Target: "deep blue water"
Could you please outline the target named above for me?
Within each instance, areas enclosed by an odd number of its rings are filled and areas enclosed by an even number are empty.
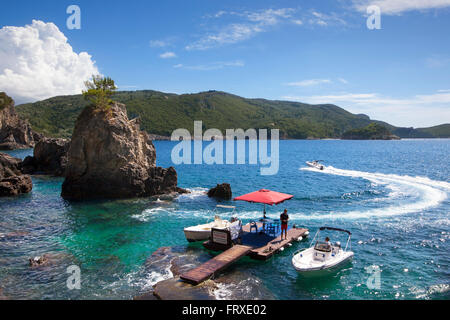
[[[211,211],[217,203],[201,193],[217,183],[229,182],[235,196],[263,188],[294,194],[293,199],[278,206],[268,208],[268,215],[275,218],[287,207],[292,222],[310,229],[312,236],[322,224],[352,230],[352,248],[355,254],[354,261],[334,276],[323,279],[305,279],[298,275],[291,265],[292,255],[296,250],[310,246],[308,241],[298,243],[266,262],[243,259],[227,272],[251,272],[277,299],[449,299],[450,275],[449,243],[450,239],[449,201],[450,181],[450,140],[354,141],[325,141],[280,141],[280,170],[276,176],[261,176],[258,165],[176,165],[180,187],[188,188],[193,192],[170,202],[141,199],[68,203],[60,197],[62,178],[33,177],[33,192],[16,198],[0,198],[0,286],[6,295],[14,298],[59,299],[107,298],[128,299],[150,288],[152,284],[168,275],[145,272],[143,264],[153,251],[162,246],[188,246],[184,238],[183,227],[204,222],[212,217]],[[72,264],[80,265],[82,274],[82,289],[70,291],[66,288],[66,267]],[[48,253],[60,253],[53,266],[43,269],[30,269],[27,258]],[[262,205],[235,202],[239,216],[245,221],[261,217]],[[159,141],[155,143],[159,166],[172,166],[170,154],[175,143]],[[381,271],[379,289],[369,288],[366,283],[370,275],[365,268],[376,265]],[[313,159],[324,159],[327,167],[323,172],[306,169],[304,162]],[[9,152],[21,158],[32,153],[32,150]],[[222,288],[222,296],[233,290],[230,285]],[[190,245],[193,250],[203,250],[200,246]]]

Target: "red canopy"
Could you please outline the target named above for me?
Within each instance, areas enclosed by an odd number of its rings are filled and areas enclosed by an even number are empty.
[[[262,190],[257,191],[244,195],[234,198],[235,201],[239,200],[256,203],[262,203],[271,205],[276,204],[278,204],[290,199],[293,198],[293,195],[286,194],[273,191],[265,189],[260,189]]]

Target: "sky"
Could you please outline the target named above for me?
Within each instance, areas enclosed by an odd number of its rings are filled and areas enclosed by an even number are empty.
[[[229,0],[153,1],[141,0],[79,1],[73,0],[21,1],[3,2],[0,14],[0,91],[5,91],[15,99],[17,104],[45,99],[53,96],[80,93],[86,81],[93,73],[113,77],[120,90],[155,90],[179,94],[215,90],[223,91],[245,97],[297,101],[315,104],[328,103],[337,105],[353,113],[362,113],[397,126],[426,127],[450,122],[450,0],[341,0],[301,1],[273,0],[243,1]],[[80,9],[80,29],[69,28],[77,21],[71,16],[77,11],[67,9],[74,4]],[[379,21],[366,8],[374,5],[380,10]]]

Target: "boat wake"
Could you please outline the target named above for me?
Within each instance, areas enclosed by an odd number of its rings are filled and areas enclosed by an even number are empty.
[[[375,173],[352,170],[347,170],[335,168],[331,166],[326,166],[323,170],[319,170],[312,168],[300,168],[300,170],[309,171],[318,173],[357,178],[361,178],[369,181],[376,185],[383,185],[391,191],[389,195],[385,200],[388,204],[388,206],[361,211],[360,210],[345,212],[332,212],[328,214],[296,215],[295,218],[312,219],[336,219],[347,218],[351,219],[375,217],[380,217],[400,215],[424,211],[430,208],[440,205],[447,197],[450,187],[450,183],[443,181],[437,181],[424,177],[416,176],[416,177],[391,174]],[[379,198],[374,201],[380,201]]]

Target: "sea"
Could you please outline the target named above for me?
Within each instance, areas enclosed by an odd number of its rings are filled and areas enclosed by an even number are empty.
[[[278,205],[267,207],[267,216],[276,220],[284,209],[288,210],[290,223],[309,229],[310,236],[264,262],[243,258],[225,271],[226,282],[220,283],[212,295],[217,299],[280,299],[285,300],[314,299],[450,299],[450,291],[450,144],[450,139],[415,139],[395,141],[283,140],[279,145],[279,172],[274,175],[261,175],[261,164],[173,164],[171,154],[176,142],[155,141],[158,166],[177,168],[179,185],[191,192],[171,201],[150,198],[69,202],[60,197],[63,178],[33,175],[33,189],[31,193],[17,197],[0,199],[0,287],[4,295],[13,299],[130,299],[152,290],[154,284],[174,276],[169,266],[152,268],[148,260],[158,248],[169,247],[191,257],[192,266],[201,263],[195,257],[213,257],[215,253],[206,251],[200,243],[187,243],[182,228],[212,221],[217,203],[236,206],[235,213],[223,208],[222,217],[238,216],[244,223],[262,218],[263,205],[211,199],[204,193],[218,183],[230,183],[234,197],[263,188],[294,195],[293,199]],[[317,278],[307,278],[297,273],[290,262],[295,252],[309,247],[320,226],[338,227],[352,232],[348,250],[354,251],[354,260],[332,274]],[[28,259],[45,254],[51,256],[51,263],[44,267],[31,268]],[[326,236],[345,245],[347,238],[345,233],[328,231],[320,234],[320,239]],[[305,161],[323,159],[324,171],[307,167]],[[73,270],[79,271],[79,289],[69,285]],[[11,155],[23,158],[34,153],[30,150],[9,151]]]

